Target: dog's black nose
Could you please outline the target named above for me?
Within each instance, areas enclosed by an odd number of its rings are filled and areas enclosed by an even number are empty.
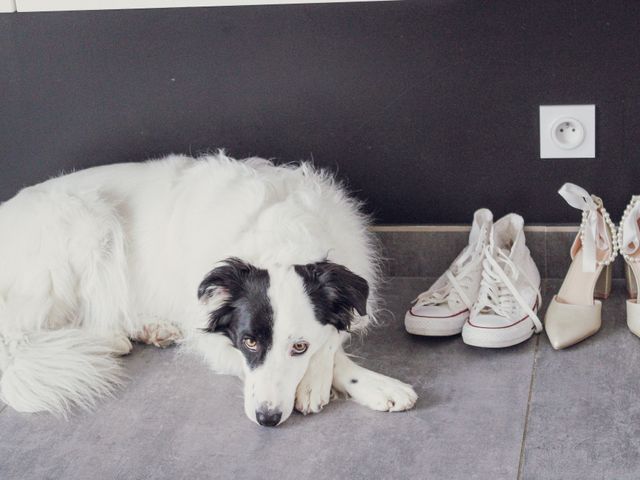
[[[256,418],[258,423],[263,426],[275,426],[279,423],[282,416],[281,412],[274,410],[256,410]]]

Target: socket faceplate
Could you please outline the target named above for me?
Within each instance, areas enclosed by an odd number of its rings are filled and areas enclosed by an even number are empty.
[[[540,106],[540,158],[595,158],[595,105],[554,105],[552,106]]]

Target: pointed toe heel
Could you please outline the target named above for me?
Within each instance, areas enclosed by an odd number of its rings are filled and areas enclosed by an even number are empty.
[[[595,334],[601,328],[601,301],[596,301],[591,305],[578,305],[559,302],[556,295],[554,296],[548,307],[545,319],[545,330],[552,346],[556,350],[563,349],[581,341]]]
[[[629,299],[626,303],[627,321],[627,325],[630,331],[635,335],[640,337],[640,305],[635,300]]]
[[[638,283],[640,279],[640,196],[634,195],[631,199],[624,212],[619,225],[618,234],[618,242],[620,246],[620,251],[625,261],[625,270],[626,286],[629,297],[626,303],[627,309],[627,324],[630,331],[640,337],[640,304],[638,304],[638,294],[640,287]]]
[[[562,349],[578,343],[596,333],[601,328],[601,302],[593,298],[607,298],[611,290],[612,263],[617,255],[618,249],[617,243],[618,239],[616,229],[600,198],[591,195],[580,187],[567,183],[558,192],[573,207],[582,210],[582,221],[579,232],[571,248],[572,262],[559,291],[550,304],[545,317],[545,328],[549,339],[554,349]]]

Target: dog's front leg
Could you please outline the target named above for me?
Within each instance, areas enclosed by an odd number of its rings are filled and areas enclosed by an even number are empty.
[[[184,337],[179,327],[168,322],[148,321],[149,322],[144,322],[141,328],[134,336],[135,340],[149,345],[153,345],[160,348],[165,348],[178,342]]]
[[[336,391],[347,395],[360,404],[379,411],[404,411],[413,407],[417,399],[417,395],[411,386],[400,381],[361,367],[352,361],[340,347],[335,356],[333,386]]]
[[[332,334],[323,347],[315,353],[311,359],[308,367],[306,373],[297,387],[295,405],[296,410],[304,414],[317,413],[321,411],[324,406],[328,404],[330,400],[334,366],[334,357],[336,353],[340,348],[343,340],[340,333],[336,330]]]

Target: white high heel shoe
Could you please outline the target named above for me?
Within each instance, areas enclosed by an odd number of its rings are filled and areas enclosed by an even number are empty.
[[[493,214],[487,209],[479,209],[475,213],[468,244],[439,279],[426,291],[417,296],[410,309],[405,314],[405,327],[408,332],[416,335],[429,336],[447,336],[459,334],[477,297],[482,271],[483,250],[487,244],[489,233],[492,227]]]
[[[579,232],[571,248],[572,261],[559,292],[551,301],[545,317],[545,328],[553,349],[561,349],[575,344],[596,333],[601,328],[601,302],[593,300],[598,289],[606,297],[610,289],[611,281],[611,265],[617,254],[617,243],[616,228],[603,205],[602,200],[576,185],[567,182],[558,192],[574,208],[582,210],[582,221]]]
[[[638,296],[640,277],[640,196],[633,196],[630,202],[626,207],[619,225],[618,234],[618,239],[619,249],[625,261],[625,273],[629,298],[626,303],[627,307],[627,325],[631,332],[640,337],[640,304],[638,304]]]

